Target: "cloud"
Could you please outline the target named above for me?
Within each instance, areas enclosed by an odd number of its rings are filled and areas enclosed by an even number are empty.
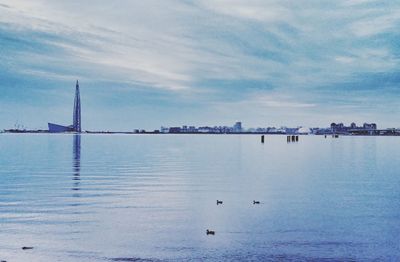
[[[378,73],[390,74],[397,71],[399,65],[398,28],[400,24],[400,5],[395,2],[358,0],[346,1],[277,1],[202,0],[194,2],[180,1],[104,1],[45,1],[1,0],[0,5],[1,58],[11,78],[21,75],[38,79],[65,82],[78,78],[96,83],[99,88],[111,83],[110,90],[124,88],[133,92],[125,92],[127,96],[134,96],[146,89],[149,93],[140,93],[146,102],[151,91],[169,98],[172,105],[178,107],[184,103],[192,104],[203,108],[217,104],[219,108],[235,103],[242,105],[251,112],[251,106],[279,110],[285,109],[287,114],[302,110],[311,115],[311,108],[321,108],[324,100],[329,100],[341,95],[336,91],[346,86],[346,91],[356,97],[362,89],[378,93],[384,88],[375,81]],[[384,89],[390,96],[394,90]],[[341,107],[340,103],[331,106]]]
[[[339,62],[339,63],[348,64],[352,63],[354,60],[354,58],[352,57],[341,56],[337,56],[336,58],[335,56],[335,60]]]
[[[367,17],[354,22],[351,26],[352,31],[356,36],[363,37],[368,37],[373,36],[377,34],[383,34],[389,31],[396,30],[400,22],[400,9],[391,10],[383,9],[374,17]]]

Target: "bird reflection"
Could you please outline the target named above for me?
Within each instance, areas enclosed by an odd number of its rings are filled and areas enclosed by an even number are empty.
[[[72,190],[79,191],[80,189],[80,163],[81,143],[81,135],[76,133],[73,137],[73,179],[74,181],[73,185]],[[74,194],[74,196],[78,197],[81,195],[79,194]]]

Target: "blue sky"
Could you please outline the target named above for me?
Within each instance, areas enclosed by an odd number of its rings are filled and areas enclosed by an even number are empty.
[[[232,125],[234,121],[241,120],[245,126],[328,126],[332,121],[350,123],[376,122],[381,127],[400,127],[400,1],[348,0],[344,1],[244,1],[230,0],[176,1],[121,1],[90,0],[86,1],[36,0],[0,0],[0,129],[11,128],[17,122],[31,128],[47,128],[47,122],[70,124],[72,120],[73,93],[76,79],[80,80],[81,86],[83,130],[131,130],[137,128],[155,129],[161,126],[192,125]]]

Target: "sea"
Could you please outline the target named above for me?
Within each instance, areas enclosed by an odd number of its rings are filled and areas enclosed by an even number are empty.
[[[288,142],[285,135],[267,135],[263,144],[259,135],[241,135],[137,134],[133,135],[59,134],[4,134],[0,138],[0,260],[9,262],[22,261],[400,261],[400,137],[344,136],[337,138],[318,136],[300,136],[298,142]],[[214,235],[206,234],[207,230],[215,231]],[[217,200],[224,202],[217,205]]]

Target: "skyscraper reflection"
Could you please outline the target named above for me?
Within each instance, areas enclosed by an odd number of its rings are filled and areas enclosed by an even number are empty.
[[[80,158],[81,148],[81,135],[76,133],[73,137],[73,179],[74,181],[72,189],[77,191],[80,190],[80,162],[81,156]],[[74,196],[78,197],[81,195],[79,194],[74,194]]]

